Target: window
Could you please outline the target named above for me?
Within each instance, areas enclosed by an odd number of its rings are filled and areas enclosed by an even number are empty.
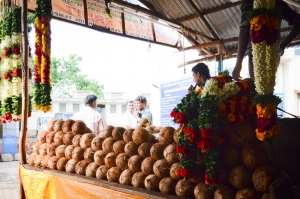
[[[127,105],[122,105],[122,113],[125,113],[127,111],[126,106]]]
[[[116,113],[116,105],[114,104],[115,105],[111,104],[110,107],[110,113]]]
[[[73,112],[79,112],[79,104],[73,104]]]
[[[59,112],[66,112],[66,103],[59,103]]]

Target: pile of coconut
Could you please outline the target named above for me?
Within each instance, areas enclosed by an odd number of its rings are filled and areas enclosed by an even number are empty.
[[[249,199],[262,197],[258,192],[268,193],[268,187],[277,176],[274,169],[270,167],[267,153],[261,145],[257,144],[254,130],[245,124],[234,127],[230,132],[228,138],[228,143],[224,144],[222,152],[222,165],[220,179],[222,185],[217,188],[208,187],[204,182],[204,175],[205,171],[204,162],[204,154],[199,153],[199,157],[197,163],[199,168],[199,172],[189,179],[184,179],[176,173],[179,168],[179,159],[176,153],[176,144],[178,133],[173,127],[158,127],[150,126],[148,122],[144,121],[140,126],[134,129],[126,129],[122,127],[116,127],[109,125],[99,134],[102,136],[96,137],[86,125],[81,121],[68,120],[64,121],[58,120],[53,120],[48,123],[47,130],[38,135],[39,141],[33,145],[33,152],[28,160],[28,164],[33,166],[64,171],[112,182],[118,182],[123,185],[131,185],[138,188],[143,188],[155,191],[159,191],[165,194],[173,194],[182,197],[207,199],[216,198],[228,199],[234,198],[241,199],[245,198]],[[152,133],[159,132],[159,142]]]

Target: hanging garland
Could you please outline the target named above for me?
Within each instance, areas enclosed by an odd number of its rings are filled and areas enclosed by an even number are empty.
[[[36,110],[40,110],[44,112],[47,112],[51,110],[51,89],[52,91],[50,76],[51,54],[51,34],[50,23],[52,15],[52,0],[36,0],[37,7],[35,13],[36,13],[35,22],[35,29],[36,35],[35,48],[34,71],[34,82],[35,92],[34,99],[35,103],[34,106]]]
[[[280,26],[280,10],[275,8],[275,0],[254,0],[253,6],[253,10],[250,12],[248,17],[250,21],[250,38],[251,36],[254,70],[255,82],[257,94],[254,100],[257,110],[257,121],[256,136],[261,141],[275,137],[279,132],[279,127],[276,122],[277,116],[276,107],[281,101],[281,99],[273,94],[274,90],[277,67],[276,59],[277,61],[278,38],[278,34]]]
[[[251,80],[241,80],[238,82],[233,82],[227,71],[207,81],[204,88],[187,94],[173,110],[170,115],[176,123],[180,124],[179,133],[177,142],[176,151],[179,155],[180,159],[180,164],[177,172],[179,176],[191,178],[199,171],[197,165],[198,152],[205,154],[205,170],[204,180],[207,185],[215,185],[219,183],[218,176],[219,176],[220,150],[222,144],[227,135],[229,129],[233,123],[237,123],[246,122],[253,119],[254,112],[252,101],[252,96],[254,87]]]

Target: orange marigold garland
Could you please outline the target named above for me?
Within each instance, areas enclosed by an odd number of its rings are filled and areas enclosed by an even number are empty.
[[[34,64],[35,64],[34,68],[35,76],[34,80],[35,82],[35,99],[34,97],[35,102],[34,106],[36,110],[40,110],[44,112],[47,112],[51,110],[51,89],[52,91],[50,76],[51,54],[51,32],[50,23],[52,15],[52,4],[51,0],[37,0],[36,2],[37,6],[36,11],[35,25],[36,37],[36,42],[35,46],[36,48],[35,55],[36,55]]]

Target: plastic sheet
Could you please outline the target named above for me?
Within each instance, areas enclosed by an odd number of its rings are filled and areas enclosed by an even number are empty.
[[[122,198],[127,199],[141,199],[144,197],[141,197],[121,192],[99,186],[87,183],[85,183],[65,178],[52,175],[46,174],[41,171],[37,171],[25,169],[21,164],[19,170],[21,180],[24,188],[26,199],[70,199],[68,198],[77,199],[95,199],[93,198],[102,199],[118,199]]]

